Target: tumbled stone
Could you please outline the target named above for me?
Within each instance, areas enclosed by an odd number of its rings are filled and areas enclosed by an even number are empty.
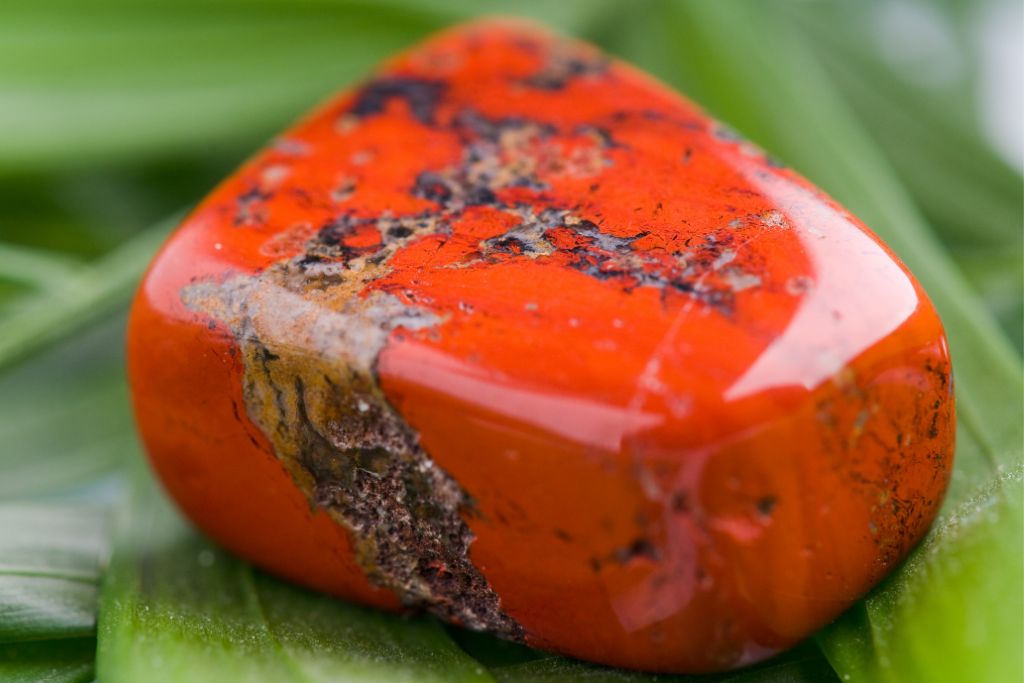
[[[839,614],[896,566],[930,526],[950,476],[954,438],[950,362],[940,321],[919,284],[879,239],[831,199],[665,87],[590,47],[515,23],[482,21],[446,32],[387,63],[373,79],[335,99],[279,138],[220,186],[170,238],[140,288],[129,328],[129,365],[138,422],[153,464],[173,497],[196,524],[226,546],[272,572],[336,595],[387,608],[420,607],[448,621],[588,660],[649,670],[696,672],[740,667],[787,648]]]

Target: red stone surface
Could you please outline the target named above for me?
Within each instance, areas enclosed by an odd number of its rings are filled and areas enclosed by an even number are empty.
[[[948,352],[940,320],[917,281],[877,237],[835,202],[650,78],[585,47],[514,23],[476,23],[440,35],[390,62],[369,82],[336,98],[282,136],[218,188],[182,225],[156,259],[137,296],[129,332],[129,365],[138,422],[153,464],[180,507],[208,534],[271,572],[334,594],[393,609],[404,603],[579,658],[647,670],[695,672],[739,667],[791,646],[840,613],[896,566],[927,529],[942,500],[953,458],[953,400]],[[415,571],[430,565],[428,587],[414,595],[399,587],[409,582],[365,559],[365,534],[323,480],[285,458],[282,437],[255,416],[254,382],[281,380],[251,367],[261,348],[275,348],[270,361],[303,378],[323,364],[373,378],[366,394],[401,420],[405,451],[447,474],[464,493],[455,501],[469,538],[466,575],[482,575],[504,617],[453,617],[449,603],[461,594],[438,583],[459,548],[426,551]],[[336,356],[319,336],[265,288],[276,288],[315,308],[362,307],[338,319],[364,362]],[[353,446],[344,434],[352,405],[302,385],[297,397],[338,403],[315,428],[324,434],[340,464],[369,441]],[[377,344],[358,335],[370,322],[382,331]],[[375,558],[383,560],[389,541],[377,539]]]

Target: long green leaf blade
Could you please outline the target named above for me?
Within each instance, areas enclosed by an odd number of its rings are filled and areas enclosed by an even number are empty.
[[[523,13],[579,31],[607,11],[609,0],[568,0],[561,2],[487,0],[472,7],[463,2],[412,0],[380,2],[248,3],[234,1],[157,3],[120,0],[89,2],[9,0],[0,5],[0,173],[28,169],[80,167],[86,164],[173,156],[184,151],[256,145],[329,94],[365,75],[377,62],[435,29],[483,11]]]
[[[53,641],[37,641],[21,643],[16,646],[0,646],[0,679],[6,683],[87,683],[94,680],[94,666],[95,639],[90,637]]]

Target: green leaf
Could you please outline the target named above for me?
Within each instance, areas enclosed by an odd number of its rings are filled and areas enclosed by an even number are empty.
[[[122,344],[125,318],[118,316],[86,328],[75,337],[0,376],[0,501],[69,494],[110,475],[131,456],[137,456],[138,448],[127,400]]]
[[[956,261],[961,270],[974,287],[981,294],[985,304],[998,320],[1012,341],[1016,342],[1018,351],[1024,349],[1024,279],[1024,259],[1019,248],[1010,243],[1002,246],[992,246],[987,248],[963,247],[957,248],[955,254]]]
[[[0,649],[12,650],[19,642],[88,637],[94,633],[96,599],[100,570],[107,546],[106,516],[103,510],[91,507],[33,504],[0,504]]]
[[[33,249],[39,255],[73,267],[103,255],[120,246],[146,226],[150,226],[195,201],[243,159],[246,149],[227,155],[214,149],[208,149],[173,161],[155,160],[133,168],[99,169],[94,166],[81,170],[46,174],[26,173],[0,178],[0,239],[12,246]],[[17,264],[19,271],[28,271],[32,280],[56,280],[30,271],[31,264]]]
[[[426,20],[394,11],[342,11],[329,5],[269,3],[176,3],[120,2],[94,3],[28,2],[11,0],[0,6],[0,170],[81,166],[90,163],[169,156],[212,146],[253,146],[332,91],[369,71],[376,61],[435,27]]]
[[[62,256],[35,249],[0,243],[0,279],[5,279],[23,282],[39,289],[45,289],[56,283],[72,277],[80,265],[72,260]]]
[[[473,631],[451,625],[447,625],[446,630],[455,643],[474,659],[489,669],[514,665],[539,659],[553,657],[548,653],[533,649],[527,646],[498,638],[483,632]]]
[[[484,668],[459,649],[435,620],[404,618],[315,595],[259,573],[190,530],[149,483],[126,515],[129,525],[117,544],[102,591],[97,668],[100,679],[106,682],[216,681],[253,682],[292,680],[313,683],[320,681],[491,681]]]
[[[815,683],[827,683],[838,680],[829,663],[812,643],[806,643],[780,656],[746,669],[718,674],[696,676],[652,674],[613,669],[562,658],[551,657],[494,669],[492,673],[498,683],[573,683],[577,681],[585,681],[589,683]]]
[[[216,147],[245,148],[261,142],[324,97],[368,73],[377,62],[443,25],[486,11],[526,13],[567,28],[583,29],[588,21],[606,11],[608,0],[518,3],[493,1],[474,6],[461,2],[398,2],[246,3],[234,1],[157,3],[132,1],[80,2],[10,0],[0,5],[0,171],[80,167],[88,163],[133,160]]]
[[[16,303],[0,321],[0,371],[31,353],[35,353],[65,336],[71,335],[89,323],[126,305],[135,289],[150,259],[179,217],[175,217],[139,235],[88,267],[79,269],[68,277],[54,283],[38,294],[26,297]]]
[[[0,679],[6,683],[86,683],[94,679],[94,667],[95,639],[90,637],[55,641],[39,641],[9,645],[0,645]]]

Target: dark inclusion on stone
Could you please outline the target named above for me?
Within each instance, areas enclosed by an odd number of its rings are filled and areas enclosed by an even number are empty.
[[[430,125],[434,123],[434,112],[447,86],[443,81],[408,77],[386,77],[373,80],[358,91],[356,99],[349,109],[349,113],[359,117],[365,117],[383,112],[388,101],[392,99],[400,99],[406,102],[413,116],[423,124]]]
[[[679,252],[633,249],[633,243],[648,234],[642,230],[628,236],[617,236],[603,231],[599,225],[576,214],[574,208],[552,206],[543,194],[548,188],[529,159],[522,158],[530,153],[530,144],[544,146],[563,133],[554,125],[520,116],[490,118],[470,109],[463,109],[448,122],[434,122],[458,134],[463,146],[461,163],[444,169],[428,169],[419,173],[409,193],[438,205],[432,219],[420,214],[436,228],[448,232],[467,207],[486,206],[518,216],[521,222],[503,234],[483,241],[478,256],[486,260],[516,256],[549,257],[559,252],[570,257],[565,264],[593,278],[618,281],[624,288],[651,287],[688,296],[728,315],[733,310],[736,291],[760,284],[760,280],[733,262],[733,232],[724,230]],[[346,230],[354,231],[366,224],[366,219],[355,220],[343,217],[322,229],[316,251],[326,257],[346,261],[354,255],[344,241]],[[607,151],[619,147],[610,130],[599,126],[575,126],[567,135],[591,134],[594,152],[605,163],[611,163]],[[503,201],[501,191],[515,188],[526,189],[535,194],[531,200]],[[554,230],[568,232],[570,245],[555,246]],[[333,256],[321,253],[325,244],[335,245]],[[410,221],[418,217],[406,216],[397,220]],[[362,255],[368,247],[360,247]]]

